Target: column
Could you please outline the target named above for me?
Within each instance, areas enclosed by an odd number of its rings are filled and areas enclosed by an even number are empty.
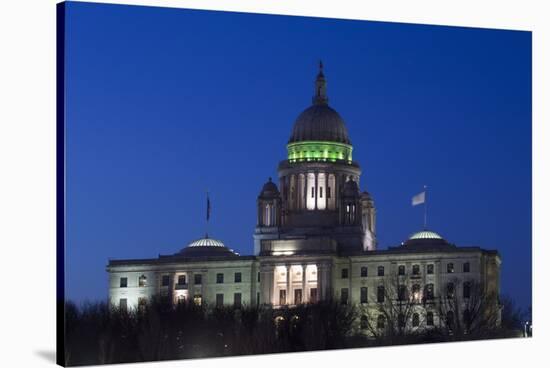
[[[291,281],[290,274],[291,268],[289,265],[285,265],[286,275],[286,303],[288,304],[292,304],[291,301],[292,301],[291,296]]]
[[[174,296],[175,282],[176,273],[174,273],[170,275],[169,289],[168,294],[169,297],[172,305],[175,304]]]
[[[309,299],[306,288],[307,284],[307,276],[306,272],[307,266],[306,264],[302,264],[302,302],[304,303],[308,301],[309,301]]]
[[[321,263],[322,264],[317,264],[317,285],[318,301],[322,301],[325,300],[324,288],[325,282],[325,275],[326,269],[325,264]]]
[[[272,265],[265,265],[260,267],[260,304],[272,304],[273,302],[272,293],[273,295],[273,289],[274,280],[273,276],[274,268]]]
[[[319,193],[318,188],[318,172],[316,172],[314,173],[315,181],[314,187],[315,201],[315,210],[319,209],[318,208],[318,197]]]
[[[187,280],[188,286],[188,298],[187,302],[191,302],[193,301],[194,293],[194,275],[193,271],[189,271],[187,272],[188,282]]]
[[[327,263],[323,266],[325,267],[324,278],[324,283],[323,288],[324,290],[325,300],[329,300],[332,298],[331,285],[331,276],[332,278],[331,271],[331,264]]]

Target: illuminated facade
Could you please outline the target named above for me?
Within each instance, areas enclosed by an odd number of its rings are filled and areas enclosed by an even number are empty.
[[[373,198],[367,191],[360,192],[361,168],[352,158],[353,148],[344,122],[340,115],[328,105],[326,82],[321,65],[316,79],[312,104],[297,117],[287,146],[288,156],[278,166],[278,186],[271,178],[264,184],[257,199],[257,223],[254,233],[254,255],[242,256],[230,250],[220,241],[206,237],[191,243],[178,253],[153,259],[131,260],[112,260],[107,267],[110,277],[110,300],[113,305],[125,308],[137,307],[155,296],[166,297],[174,303],[188,301],[210,305],[271,305],[277,307],[331,300],[374,308],[389,299],[401,299],[402,290],[407,290],[407,299],[418,302],[410,323],[414,326],[419,319],[428,325],[437,323],[442,311],[435,300],[458,296],[460,306],[469,301],[472,285],[481,285],[484,295],[499,295],[500,258],[497,252],[474,247],[456,247],[434,232],[425,230],[414,234],[398,247],[378,251],[376,236],[376,211]]]

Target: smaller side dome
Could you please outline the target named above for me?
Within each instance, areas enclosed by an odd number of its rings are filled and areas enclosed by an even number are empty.
[[[217,247],[225,247],[224,243],[218,240],[207,237],[206,237],[194,241],[189,244],[188,247],[210,247],[208,246]]]
[[[279,197],[280,193],[276,184],[273,182],[271,176],[268,181],[263,185],[262,190],[259,196],[259,197],[264,198],[272,198]]]
[[[435,232],[430,230],[425,229],[414,233],[403,243],[403,246],[409,249],[425,249],[423,250],[438,249],[440,250],[445,249],[451,249],[455,247],[450,244],[439,234]]]
[[[207,234],[204,238],[198,239],[190,243],[184,248],[176,254],[176,256],[191,257],[238,257],[238,254],[232,250],[226,247],[224,243],[220,240],[209,238]]]
[[[413,234],[409,237],[409,240],[422,239],[443,239],[443,237],[437,233],[432,231],[426,230],[422,230],[424,231],[420,231]]]

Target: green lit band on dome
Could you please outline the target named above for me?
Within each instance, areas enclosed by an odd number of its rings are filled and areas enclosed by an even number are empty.
[[[287,145],[288,159],[291,162],[318,161],[326,161],[330,162],[345,161],[351,163],[353,146],[343,143],[324,141],[302,141],[300,142],[292,142]]]

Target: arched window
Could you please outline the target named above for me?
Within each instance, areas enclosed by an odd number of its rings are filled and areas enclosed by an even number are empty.
[[[420,318],[418,313],[414,313],[412,317],[412,323],[413,327],[418,327],[420,323]]]
[[[361,326],[360,324],[361,328],[361,329],[365,329],[368,328],[368,320],[367,316],[363,315],[362,317],[361,315],[361,321],[360,319]]]
[[[267,226],[271,226],[271,206],[270,204],[266,204],[265,206],[264,219],[264,225]]]
[[[379,315],[377,319],[377,328],[380,329],[384,329],[385,327],[385,323],[386,319],[384,315]]]

